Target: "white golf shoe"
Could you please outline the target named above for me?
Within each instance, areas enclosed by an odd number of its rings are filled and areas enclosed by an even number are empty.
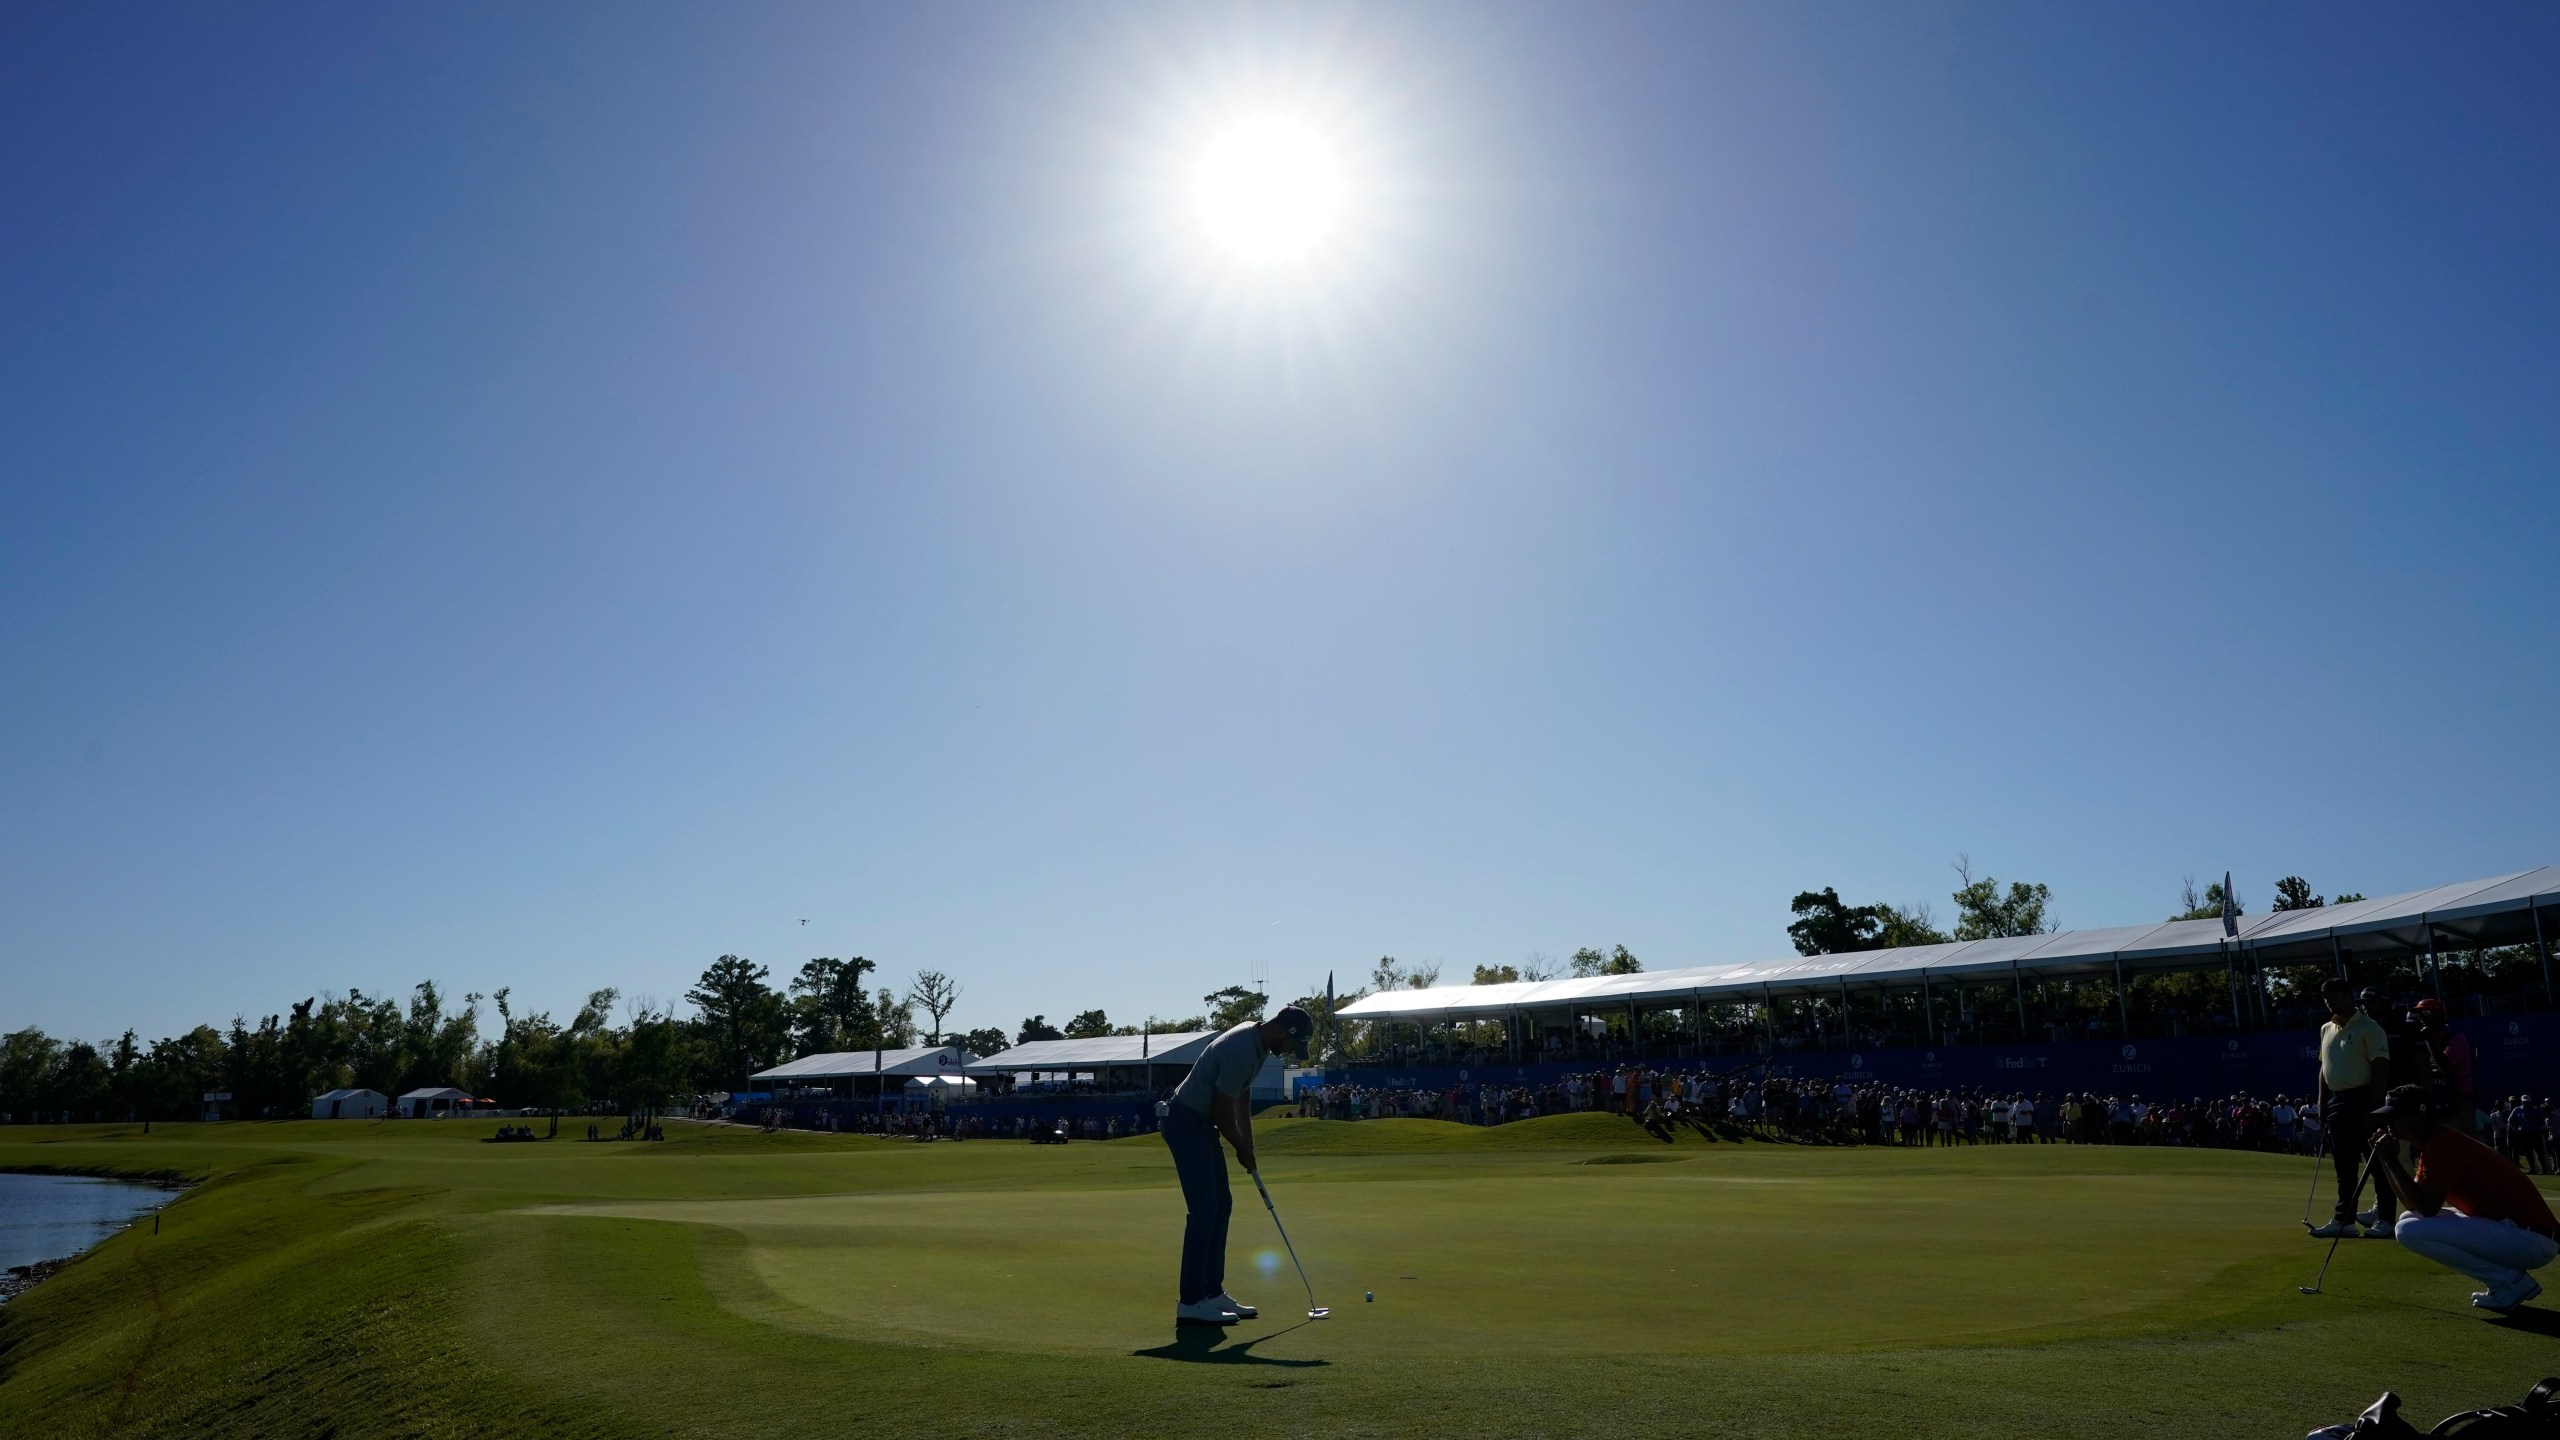
[[[2351,1221],[2334,1220],[2328,1224],[2309,1231],[2311,1238],[2320,1239],[2339,1238],[2353,1232],[2355,1227]]]
[[[2396,1238],[2394,1227],[2377,1224],[2368,1224],[2364,1232],[2365,1238],[2387,1240]]]
[[[2369,1227],[2374,1225],[2379,1217],[2379,1209],[2362,1210],[2357,1217],[2359,1222]]]
[[[1238,1301],[1223,1291],[1211,1301],[1223,1307],[1242,1319],[1249,1320],[1257,1318],[1259,1313],[1257,1308]]]
[[[2531,1275],[2523,1275],[2517,1285],[2474,1294],[2471,1303],[2480,1308],[2501,1312],[2511,1312],[2541,1294],[2543,1288]]]
[[[1176,1314],[1177,1324],[1229,1326],[1238,1322],[1241,1317],[1234,1311],[1226,1308],[1219,1298],[1213,1297],[1199,1301],[1178,1305]]]

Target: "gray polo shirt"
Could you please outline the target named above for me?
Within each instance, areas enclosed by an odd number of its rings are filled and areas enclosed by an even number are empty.
[[[1174,1100],[1204,1115],[1211,1113],[1212,1094],[1240,1098],[1247,1094],[1268,1053],[1259,1034],[1260,1022],[1249,1021],[1226,1030],[1214,1038],[1172,1095]]]

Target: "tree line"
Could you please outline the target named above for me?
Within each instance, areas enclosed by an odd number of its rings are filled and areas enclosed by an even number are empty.
[[[132,1030],[107,1043],[52,1036],[33,1026],[0,1037],[0,1114],[15,1120],[193,1118],[207,1093],[228,1093],[231,1112],[248,1118],[304,1115],[314,1094],[359,1087],[394,1096],[418,1088],[456,1087],[513,1109],[659,1109],[696,1094],[741,1089],[752,1072],[812,1053],[913,1046],[922,1010],[934,1044],[961,990],[946,974],[925,970],[904,993],[865,983],[878,967],[865,957],[810,959],[779,988],[765,966],[728,954],[713,961],[685,996],[696,1012],[683,1017],[653,999],[598,989],[567,1017],[517,1010],[509,989],[464,995],[456,1007],[432,980],[416,985],[405,1003],[357,990],[303,999],[285,1013],[204,1026],[144,1044]],[[993,1037],[990,1049],[1004,1048],[1002,1031],[949,1037],[961,1044]],[[482,1034],[489,1011],[495,1013],[495,1034]]]
[[[1960,855],[1952,863],[1961,884],[1951,897],[1957,917],[1950,931],[1938,930],[1929,905],[1846,904],[1833,887],[1798,892],[1790,906],[1797,919],[1786,928],[1799,955],[1810,956],[2047,933],[2055,927],[2050,923],[2051,889],[2043,883],[2013,882],[2004,890],[1992,876],[1975,877],[1969,856]],[[2184,881],[2178,910],[2165,918],[2171,921],[2220,918],[2227,902],[2233,916],[2247,913],[2239,895],[2226,896],[2223,882],[2215,881],[2199,890],[2191,876]],[[2305,878],[2291,874],[2275,882],[2275,913],[2363,901],[2362,893],[2340,893],[2334,901],[2317,894]]]

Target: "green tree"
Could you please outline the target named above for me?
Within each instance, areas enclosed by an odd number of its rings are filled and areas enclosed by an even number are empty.
[[[2223,885],[2218,881],[2210,883],[2199,892],[2191,876],[2182,883],[2181,913],[2169,917],[2172,921],[2210,919],[2218,919],[2222,916],[2225,894]],[[2245,914],[2245,907],[2235,898],[2231,906],[2233,915]]]
[[[1835,888],[1827,886],[1819,891],[1800,891],[1791,902],[1791,910],[1798,918],[1786,928],[1798,953],[1805,956],[1846,953],[1876,949],[1883,945],[1882,935],[1888,911],[1880,905],[1851,906],[1842,901]]]
[[[1959,856],[1955,864],[1962,885],[1952,896],[1958,913],[1952,937],[1960,941],[2042,934],[2049,930],[2048,916],[2051,894],[2049,887],[2040,883],[2011,883],[2004,894],[1995,878],[1986,875],[1977,881],[1971,874],[1969,857]]]
[[[1203,1004],[1209,1007],[1208,1028],[1221,1031],[1249,1021],[1261,1021],[1268,997],[1262,992],[1231,984],[1204,997]]]
[[[1607,953],[1588,947],[1578,949],[1570,959],[1571,971],[1577,977],[1642,973],[1642,962],[1623,945],[1616,945]]]
[[[39,1117],[52,1090],[64,1056],[64,1043],[31,1026],[0,1037],[0,1113],[15,1121],[24,1122]]]
[[[998,1053],[1011,1047],[1003,1029],[995,1027],[982,1027],[955,1034],[949,1039],[951,1043],[967,1053],[982,1058]]]
[[[94,1122],[109,1118],[114,1078],[105,1059],[93,1044],[74,1040],[66,1045],[47,1092],[40,1097],[42,1109],[68,1113],[74,1117]]]
[[[1034,1015],[1024,1020],[1016,1036],[1016,1043],[1020,1044],[1063,1039],[1066,1035],[1056,1027],[1046,1022],[1045,1015]]]
[[[877,968],[869,959],[858,956],[848,958],[818,957],[806,961],[789,985],[792,1029],[798,1056],[868,1049],[877,1033],[878,1023],[868,991],[864,987],[864,976]]]
[[[1113,1035],[1115,1031],[1105,1012],[1100,1009],[1093,1009],[1078,1014],[1067,1023],[1064,1029],[1064,1038],[1077,1039],[1107,1037]]]
[[[1935,927],[1933,915],[1926,904],[1908,906],[1879,906],[1881,920],[1878,938],[1881,947],[1899,947],[1946,944],[1952,937]]]
[[[692,1031],[666,1013],[644,1003],[634,1015],[624,1037],[618,1101],[628,1110],[645,1114],[675,1103],[690,1090],[689,1078],[701,1064]]]
[[[874,1009],[877,1025],[877,1032],[872,1043],[882,1048],[896,1049],[913,1047],[917,1038],[910,1001],[887,986],[875,991]]]
[[[777,1059],[787,1044],[786,1007],[782,996],[767,984],[770,970],[740,956],[723,955],[707,968],[685,998],[695,1006],[721,1080],[737,1091],[747,1088],[750,1075]]]
[[[2275,883],[2277,898],[2272,908],[2276,912],[2297,911],[2324,907],[2327,903],[2324,898],[2314,893],[2308,882],[2298,875],[2287,875]]]
[[[1489,966],[1480,964],[1473,967],[1473,978],[1471,983],[1475,985],[1486,985],[1518,982],[1521,978],[1519,967],[1512,965]]]

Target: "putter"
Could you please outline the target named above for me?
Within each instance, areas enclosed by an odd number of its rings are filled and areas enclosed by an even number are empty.
[[[2307,1191],[2301,1224],[2308,1231],[2316,1228],[2309,1219],[2312,1203],[2318,1189],[2321,1171],[2321,1162],[2325,1157],[2325,1146],[2327,1130],[2324,1125],[2316,1143],[2311,1188]]]
[[[2298,1288],[2299,1292],[2305,1295],[2321,1295],[2326,1274],[2340,1242],[2353,1227],[2350,1225],[2342,1228],[2333,1238],[2313,1285]],[[2378,1141],[2374,1150],[2368,1157],[2363,1169],[2359,1174],[2349,1202],[2351,1215],[2360,1198],[2367,1180],[2371,1177],[2374,1165],[2380,1153],[2380,1144]]]
[[[1311,1284],[1278,1216],[1268,1190],[1258,1172],[1251,1172],[1258,1192],[1269,1213],[1307,1292],[1309,1303],[1307,1315],[1310,1320],[1319,1320],[1329,1316],[1330,1308],[1315,1304]]]

